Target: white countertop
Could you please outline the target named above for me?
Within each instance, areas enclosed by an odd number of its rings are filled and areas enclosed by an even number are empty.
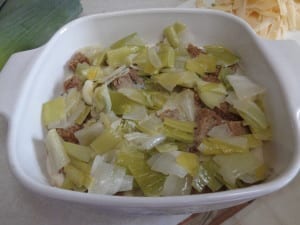
[[[0,225],[16,225],[20,224],[25,225],[57,225],[61,224],[68,225],[92,225],[96,224],[115,225],[119,224],[126,225],[132,224],[141,225],[176,225],[189,215],[159,216],[116,215],[112,215],[99,211],[95,208],[88,208],[85,206],[64,202],[43,197],[32,193],[22,187],[9,171],[6,155],[6,144],[7,122],[5,118],[0,115],[0,194],[1,198],[0,203]],[[253,225],[257,224],[262,225],[266,224],[271,225],[295,225],[299,224],[300,216],[298,209],[300,205],[300,175],[294,181],[284,189],[256,201],[223,224],[240,225]],[[175,7],[186,2],[188,2],[184,0],[112,0],[108,1],[100,0],[81,0],[84,10],[82,15],[86,15],[94,13],[136,8]]]

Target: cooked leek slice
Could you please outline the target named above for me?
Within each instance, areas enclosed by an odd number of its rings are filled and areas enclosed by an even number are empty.
[[[194,176],[192,183],[193,188],[195,188],[198,192],[202,192],[207,185],[213,192],[214,192],[219,190],[223,185],[217,178],[218,166],[211,160],[209,160],[204,162],[199,166],[196,176]]]
[[[43,104],[42,111],[42,117],[43,125],[48,127],[49,128],[54,128],[59,124],[62,122],[65,122],[66,118],[66,106],[64,97],[61,96],[47,102]]]
[[[192,59],[188,59],[185,66],[188,71],[194,72],[202,76],[206,73],[212,73],[216,71],[216,60],[214,56],[210,55],[206,55],[202,54],[203,55],[197,56],[198,57]]]
[[[128,111],[123,114],[123,118],[129,120],[141,121],[142,120],[147,117],[147,110],[145,106],[135,105],[131,107],[129,107]]]
[[[112,103],[107,85],[104,84],[99,87],[96,88],[94,92],[94,96],[93,101],[94,102],[96,106],[99,111],[103,111],[107,112],[111,111],[112,105]]]
[[[56,131],[56,129],[52,129],[48,131],[45,141],[45,144],[47,149],[48,157],[50,157],[51,161],[53,164],[53,166],[54,170],[58,172],[59,171],[66,165],[70,162],[70,159],[65,151],[63,143],[63,141]]]
[[[137,105],[138,104],[121,93],[119,92],[113,91],[109,91],[111,101],[112,105],[112,111],[118,115],[121,115],[127,112],[128,111],[130,111],[130,109],[129,107]]]
[[[165,73],[161,73],[155,76],[153,79],[167,90],[171,92],[177,86],[181,86],[191,88],[195,87],[201,81],[198,76],[195,73],[187,71],[185,72],[175,72]]]
[[[118,154],[118,158],[117,163],[129,169],[130,172],[139,186],[143,192],[145,196],[156,196],[160,195],[161,191],[162,191],[166,176],[160,173],[156,172],[152,170],[151,169],[146,162],[146,160],[145,156],[142,152],[131,150],[125,150],[127,151],[122,151]]]
[[[158,54],[161,61],[161,67],[164,67],[171,68],[175,66],[175,53],[174,49],[170,46],[166,44],[161,44],[160,47]]]
[[[48,156],[46,159],[46,166],[47,172],[50,178],[50,183],[55,186],[59,187],[63,187],[65,180],[66,180],[63,173],[60,171],[56,171],[58,170],[54,167],[54,163],[51,157]]]
[[[179,130],[177,130],[171,127],[165,126],[164,125],[163,132],[168,138],[169,138],[186,143],[193,143],[194,139],[194,135],[193,133],[189,133]]]
[[[224,85],[220,83],[209,83],[202,85],[198,85],[198,93],[202,101],[210,108],[219,107],[220,103],[223,102],[227,93],[226,89]]]
[[[63,144],[66,152],[67,152],[67,154],[75,158],[84,162],[89,162],[92,156],[92,152],[90,148],[89,147],[76,144],[68,142],[64,142]]]
[[[199,166],[199,158],[196,154],[187,152],[181,152],[176,158],[176,162],[186,170],[190,175],[195,176],[198,170]]]
[[[235,75],[228,75],[227,78],[228,81],[233,88],[237,96],[240,100],[248,99],[252,99],[261,94],[266,90],[255,83],[249,79],[245,76],[237,74],[233,74]]]
[[[117,41],[110,46],[111,49],[115,49],[120,48],[126,46],[143,46],[145,45],[143,41],[136,32],[131,34]]]
[[[156,116],[152,114],[148,117],[144,118],[144,119],[139,121],[137,125],[137,129],[145,133],[149,134],[154,135],[161,132],[163,125],[162,121]]]
[[[147,162],[149,166],[150,166],[152,170],[162,173],[166,175],[175,175],[182,178],[186,176],[188,172],[185,168],[178,164],[177,161],[176,157],[168,152],[164,153],[158,153],[152,156]]]
[[[169,26],[165,28],[163,32],[164,34],[164,35],[170,44],[171,46],[175,48],[179,46],[180,41],[177,33],[174,27],[175,26]]]
[[[212,55],[216,58],[217,62],[217,65],[229,66],[235,64],[239,62],[239,58],[230,51],[227,49],[221,46],[212,45],[204,46],[204,47],[207,53]]]
[[[79,170],[71,165],[69,164],[64,167],[64,173],[66,174],[66,178],[67,178],[74,184],[78,187],[82,187],[83,186],[85,181],[85,177],[84,173]]]
[[[158,145],[164,141],[166,137],[163,135],[162,134],[150,135],[138,132],[133,132],[131,133],[125,134],[124,137],[126,140],[135,145],[140,149],[143,150],[149,150],[153,148],[157,145]]]
[[[100,135],[103,130],[103,125],[101,122],[97,122],[93,124],[92,124],[89,126],[83,128],[79,130],[74,133],[75,137],[78,139],[80,144],[83,145],[89,145],[96,137]]]
[[[182,121],[169,118],[165,118],[163,124],[168,127],[179,130],[183,132],[192,133],[194,132],[195,124],[194,122],[188,121]]]
[[[248,152],[249,150],[248,141],[246,137],[236,136],[232,137],[220,138],[211,138],[213,137],[204,138],[201,143],[198,147],[198,150],[204,154],[207,155],[223,154],[240,153]]]
[[[259,170],[264,164],[254,156],[254,154],[250,152],[246,153],[240,153],[225,155],[218,155],[214,157],[213,158],[213,159],[217,164],[219,167],[218,173],[223,177],[223,179],[231,185],[234,186],[236,185],[236,180],[241,177],[246,175],[247,174],[255,177],[260,180],[265,179],[265,176],[261,176],[261,174],[256,174]]]
[[[260,109],[256,103],[250,100],[245,100],[241,101],[235,101],[233,105],[238,111],[240,115],[246,122],[250,127],[255,127],[262,129],[266,129],[268,126],[268,122],[264,112]]]
[[[147,48],[147,50],[148,58],[150,62],[154,68],[159,69],[162,67],[162,63],[160,58],[155,48],[156,47],[151,47]]]
[[[121,140],[121,138],[119,137],[110,130],[106,129],[108,130],[104,130],[90,145],[93,150],[97,153],[99,154],[103,154],[111,150],[119,144]]]
[[[172,143],[164,143],[159,145],[158,145],[155,147],[157,151],[161,153],[165,152],[174,151],[178,151],[178,146],[176,144]]]
[[[191,180],[188,176],[181,178],[175,175],[170,175],[166,178],[163,189],[161,192],[161,195],[164,196],[187,195],[190,194],[192,186],[191,185]]]
[[[91,164],[89,163],[84,162],[76,159],[76,158],[71,157],[71,165],[80,170],[81,171],[86,174],[90,174],[91,168]]]
[[[129,55],[136,53],[139,49],[138,47],[131,47],[125,46],[116,49],[108,50],[107,53],[107,61],[108,65],[114,68],[124,65],[129,65],[132,63],[130,59]]]
[[[91,111],[91,107],[89,106],[85,106],[84,110],[83,110],[79,116],[78,116],[76,120],[75,119],[76,124],[81,125],[82,125],[88,116]]]
[[[125,177],[126,172],[124,168],[111,164],[104,162],[102,157],[97,156],[94,161],[92,166],[91,175],[93,178],[91,184],[88,189],[88,192],[91,193],[103,194],[112,195],[120,191],[122,185],[123,183],[123,188],[124,190],[124,186],[123,181]]]

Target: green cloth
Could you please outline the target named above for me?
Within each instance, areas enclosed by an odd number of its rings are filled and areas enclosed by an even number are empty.
[[[82,12],[82,7],[79,0],[8,0],[6,1],[0,0],[0,71],[9,57],[16,52],[36,48],[46,43],[49,39],[61,26],[77,17]]]

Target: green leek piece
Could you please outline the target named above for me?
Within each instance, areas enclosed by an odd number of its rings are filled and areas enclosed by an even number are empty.
[[[238,63],[240,59],[229,50],[221,46],[213,45],[204,46],[204,47],[207,53],[212,55],[216,58],[217,62],[217,65],[229,66],[234,64]]]
[[[143,90],[134,88],[122,88],[117,91],[122,94],[128,98],[129,99],[139,104],[147,106],[152,106],[148,95],[147,97]]]
[[[58,134],[56,130],[57,129],[53,129],[49,130],[46,137],[45,143],[47,150],[49,158],[50,156],[50,161],[53,162],[53,167],[56,172],[58,172],[66,165],[70,162],[70,159],[65,151],[63,144],[63,140],[61,138]]]
[[[169,26],[164,29],[163,33],[165,37],[168,41],[172,47],[177,48],[179,45],[180,41],[177,33],[173,25],[171,26]]]
[[[128,56],[133,53],[135,53],[139,50],[138,49],[137,47],[131,47],[125,46],[120,48],[109,50],[107,52],[107,61],[108,65],[115,68],[119,66],[125,65],[129,65],[131,62]]]
[[[186,143],[193,143],[194,139],[194,135],[191,133],[189,133],[174,129],[175,128],[166,127],[166,125],[163,129],[163,133],[169,138]]]
[[[86,174],[90,174],[91,169],[91,165],[88,163],[86,163],[82,161],[76,159],[72,157],[71,158],[71,162],[72,166],[73,166],[81,171]]]
[[[243,135],[241,136],[247,138],[249,148],[254,148],[261,147],[263,145],[262,140],[257,138],[252,134],[245,134],[247,135]]]
[[[115,49],[120,48],[126,46],[143,46],[145,45],[141,38],[140,38],[136,32],[135,32],[121,39],[114,43],[110,46],[111,49]]]
[[[87,79],[87,74],[90,67],[89,64],[88,65],[85,61],[84,63],[78,63],[76,67],[75,74],[83,81]]]
[[[69,190],[74,190],[74,186],[75,186],[72,182],[67,176],[66,178],[65,176],[64,181],[61,187],[61,188]]]
[[[163,67],[170,68],[174,67],[175,63],[175,52],[173,48],[169,45],[164,43],[160,45],[160,48],[158,54],[160,58],[162,66]]]
[[[236,108],[238,111],[240,115],[250,127],[253,127],[261,129],[267,129],[269,125],[265,114],[255,102],[250,100],[244,100],[242,101],[238,101],[233,104],[234,108]]]
[[[21,1],[15,0],[9,0],[2,7],[0,13],[0,70],[10,56],[13,53],[38,47],[45,43],[62,25],[78,16],[82,10],[82,8],[79,0],[67,0],[63,1],[59,0],[46,0],[42,1],[32,0],[25,0]]]
[[[165,143],[158,145],[155,147],[157,151],[161,153],[165,152],[178,151],[178,146],[176,144],[172,143]]]
[[[194,139],[194,131],[195,123],[190,121],[182,121],[176,120],[169,118],[165,118],[163,123],[164,125],[164,129],[163,131],[166,136],[173,139],[187,143],[192,143]]]
[[[148,48],[147,49],[147,53],[149,61],[154,68],[159,70],[162,66],[162,63],[160,58],[155,48],[156,47],[150,47]]]
[[[137,105],[137,103],[136,103],[124,95],[122,93],[110,90],[109,92],[111,100],[112,106],[112,108],[111,108],[114,113],[118,115],[121,115],[128,111],[128,108],[132,106]]]
[[[76,123],[76,124],[80,125],[83,124],[84,120],[85,121],[91,110],[91,107],[89,106],[85,106],[85,109],[84,110],[75,121]]]
[[[117,157],[116,164],[120,166],[128,169],[128,166],[131,164],[135,163],[136,161],[145,160],[145,155],[143,152],[136,150],[127,148],[128,146],[126,145],[126,149],[124,146],[124,150],[120,151],[117,153]]]
[[[209,160],[200,164],[197,174],[193,179],[192,184],[193,188],[195,188],[198,192],[202,192],[207,185],[213,192],[214,192],[219,190],[223,185],[217,178],[217,174],[218,168],[216,164],[216,163],[211,160]]]
[[[178,22],[175,22],[173,25],[174,28],[177,34],[181,33],[182,31],[186,30],[186,25],[182,23]]]
[[[199,166],[199,158],[196,154],[187,152],[180,152],[180,153],[176,158],[176,162],[186,170],[190,175],[195,176],[197,173]]]
[[[66,120],[66,108],[65,101],[64,97],[60,96],[43,104],[42,111],[42,117],[43,125],[46,126],[50,126],[51,128],[51,125],[60,123],[62,121]]]
[[[166,92],[160,91],[152,91],[144,90],[143,93],[145,95],[147,102],[146,101],[147,105],[146,106],[150,108],[158,110],[159,109],[163,107],[167,100],[169,96],[170,95]]]
[[[212,92],[203,92],[199,95],[200,97],[200,98],[206,106],[212,109],[215,107],[219,107],[222,102],[224,102],[224,100],[225,96],[223,94]]]
[[[199,85],[198,88],[198,94],[200,98],[205,104],[207,106],[212,109],[215,107],[218,107],[224,100],[225,96],[227,93],[225,86],[221,83],[205,83],[207,84]]]
[[[111,150],[119,144],[121,140],[121,138],[116,136],[113,132],[107,129],[106,129],[90,144],[91,148],[97,153],[99,154],[103,154]]]
[[[236,181],[237,179],[246,175],[250,176],[254,176],[256,182],[259,178],[261,180],[265,179],[267,174],[265,173],[260,173],[260,168],[264,167],[264,163],[257,159],[253,153],[251,152],[247,152],[249,153],[238,153],[226,155],[218,155],[214,157],[213,158],[213,159],[219,167],[218,172],[228,184],[234,186],[236,185]]]
[[[252,133],[255,138],[263,141],[267,141],[271,140],[272,136],[272,131],[270,127],[265,128],[267,129],[262,129],[258,127],[254,126],[250,126],[250,129]]]
[[[111,111],[112,105],[111,99],[110,97],[109,90],[106,84],[104,84],[99,87],[96,88],[94,92],[94,103],[99,111],[103,111],[107,112]]]
[[[165,118],[163,124],[168,127],[184,132],[190,133],[194,133],[194,129],[196,125],[194,122],[189,121],[185,121],[177,120],[169,118]]]
[[[222,82],[226,88],[228,90],[232,90],[232,88],[226,77],[229,75],[234,74],[234,70],[230,67],[221,67],[220,71],[219,72],[218,79],[222,81]]]
[[[101,66],[105,61],[107,57],[106,55],[106,51],[101,51],[103,52],[99,52],[92,56],[90,62],[91,60],[91,64],[95,66]]]
[[[157,75],[155,75],[153,79],[163,87],[167,90],[171,92],[177,86],[181,86],[190,88],[194,88],[200,82],[201,82],[200,78],[194,73],[189,71],[184,71],[186,72],[177,72],[161,73]]]
[[[212,73],[216,71],[216,60],[214,56],[212,55],[201,54],[195,58],[189,59],[186,62],[185,68],[189,71],[194,72],[202,76],[206,74],[204,73]]]
[[[150,75],[157,74],[159,71],[160,66],[161,68],[161,61],[159,57],[157,59],[157,53],[152,51],[155,49],[150,50],[150,52],[149,53],[149,48],[143,48],[145,49],[141,49],[139,52],[138,51],[136,56],[132,61],[132,63],[138,65],[142,71],[146,74],[152,74]],[[154,66],[157,65],[157,67]],[[151,60],[150,58],[151,56]]]
[[[143,192],[145,196],[156,196],[160,195],[160,193],[163,187],[166,177],[166,176],[158,172],[152,171],[150,167],[148,165],[145,158],[144,153],[138,151],[132,150],[122,151],[118,156],[118,162],[123,166],[128,169]]]
[[[82,187],[83,186],[85,181],[85,177],[84,173],[79,170],[73,166],[69,164],[64,167],[64,172],[67,178],[78,187]]]
[[[228,137],[225,139],[211,137],[207,137],[202,140],[202,141],[200,145],[198,146],[198,150],[202,152],[203,154],[208,155],[228,154],[237,153],[244,153],[249,151],[248,143],[247,138],[239,137]],[[235,144],[236,140],[239,142],[242,142],[242,144],[239,143]],[[242,139],[240,140],[237,139]]]
[[[76,144],[68,142],[64,142],[64,147],[67,154],[75,158],[84,162],[89,162],[92,156],[92,152],[90,148],[86,146]]]
[[[162,121],[157,117],[153,115],[150,116],[146,118],[145,118],[137,123],[136,128],[144,133],[151,134],[151,135],[155,135],[161,133],[161,128],[162,130],[163,125]]]

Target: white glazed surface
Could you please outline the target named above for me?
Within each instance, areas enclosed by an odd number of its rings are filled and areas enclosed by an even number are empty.
[[[130,13],[125,12],[94,16],[75,21],[60,30],[41,51],[40,55],[31,67],[20,93],[15,112],[11,117],[11,122],[8,147],[11,168],[19,180],[27,187],[34,191],[50,197],[84,203],[98,206],[103,210],[112,210],[133,213],[184,213],[204,211],[226,207],[246,201],[266,194],[276,190],[287,184],[297,174],[299,159],[299,144],[297,140],[299,125],[297,114],[299,105],[299,95],[295,96],[297,81],[292,75],[294,69],[281,65],[288,62],[271,56],[278,53],[269,42],[264,43],[255,37],[249,28],[242,22],[230,16],[208,11],[199,14],[199,10],[150,10]],[[63,68],[66,62],[76,49],[91,44],[99,44],[106,45],[127,34],[134,31],[138,32],[149,41],[157,41],[160,36],[162,28],[177,20],[186,23],[196,38],[197,44],[216,43],[224,45],[238,53],[244,61],[244,66],[249,76],[267,88],[267,99],[274,128],[274,142],[270,145],[275,154],[269,160],[275,170],[275,176],[267,183],[243,189],[218,193],[195,196],[156,198],[140,198],[101,196],[90,195],[60,190],[49,186],[45,175],[44,164],[45,151],[42,143],[43,135],[40,119],[41,104],[55,95],[59,94],[59,85],[63,78]],[[280,74],[285,74],[285,79],[280,78]],[[221,28],[227,26],[225,32]],[[291,42],[289,48],[294,47]],[[5,111],[6,115],[12,111]],[[212,27],[218,28],[212,31]]]

